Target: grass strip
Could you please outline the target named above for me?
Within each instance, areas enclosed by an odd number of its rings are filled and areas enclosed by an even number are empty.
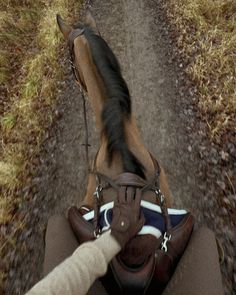
[[[79,1],[59,0],[48,1],[44,0],[34,1],[16,1],[11,0],[7,1],[0,1],[1,12],[0,19],[0,51],[1,55],[0,80],[2,92],[2,102],[0,110],[1,118],[1,133],[2,137],[0,151],[0,227],[1,231],[0,248],[0,257],[2,261],[0,273],[0,290],[3,290],[8,268],[7,263],[4,259],[4,255],[13,248],[16,241],[15,233],[24,226],[24,221],[19,219],[16,212],[23,202],[28,202],[23,197],[22,189],[29,184],[34,176],[32,166],[40,151],[45,132],[53,120],[53,106],[56,102],[57,82],[62,79],[63,74],[58,62],[60,52],[61,36],[56,23],[56,13],[60,13],[65,18],[70,18],[73,10],[79,8]],[[6,229],[15,228],[10,232]]]
[[[197,86],[199,97],[200,97],[198,105],[203,118],[207,123],[209,127],[209,133],[212,139],[219,140],[222,136],[228,132],[236,132],[236,32],[236,0],[169,0],[164,3],[168,13],[168,17],[175,28],[177,32],[177,43],[186,61],[187,67],[186,71],[190,78]]]

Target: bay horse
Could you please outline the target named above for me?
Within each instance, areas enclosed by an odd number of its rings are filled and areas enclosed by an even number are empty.
[[[130,93],[127,85],[122,75],[119,63],[113,52],[106,42],[101,36],[95,21],[90,12],[88,12],[83,23],[79,23],[73,26],[66,24],[58,14],[57,21],[60,29],[68,43],[73,64],[73,68],[77,82],[86,91],[90,101],[95,118],[96,127],[100,135],[100,146],[93,164],[97,171],[114,179],[120,174],[125,172],[132,173],[147,181],[155,176],[155,167],[152,156],[146,147],[140,135],[132,109]],[[83,204],[90,207],[93,205],[93,195],[97,185],[94,173],[90,173],[88,177],[88,182],[86,194],[83,200]],[[161,191],[165,197],[166,207],[171,207],[172,199],[168,186],[164,170],[161,166],[159,178]],[[142,199],[156,204],[156,197],[154,193],[148,192],[143,195]],[[105,203],[112,201],[115,197],[108,193],[104,197],[102,202]]]

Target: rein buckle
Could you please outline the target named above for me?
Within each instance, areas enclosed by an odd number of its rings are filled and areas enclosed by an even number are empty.
[[[97,198],[99,201],[100,198],[100,194],[101,196],[100,192],[101,193],[103,188],[102,188],[99,184],[96,188],[95,192],[93,194],[94,198]]]
[[[156,189],[155,192],[156,195],[159,199],[160,197],[160,201],[162,205],[163,203],[164,205],[165,197],[162,193],[160,189]]]
[[[171,235],[168,236],[167,232],[165,232],[164,237],[164,239],[161,245],[161,250],[164,250],[162,251],[167,252],[168,248],[167,247],[167,242],[171,239]]]

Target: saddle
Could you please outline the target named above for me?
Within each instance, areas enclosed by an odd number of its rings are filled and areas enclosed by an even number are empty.
[[[123,173],[113,180],[102,174],[96,173],[98,185],[94,194],[94,208],[89,208],[83,205],[79,210],[75,207],[71,207],[68,212],[68,219],[75,234],[79,242],[82,243],[96,239],[103,232],[109,229],[110,223],[112,219],[112,211],[113,201],[100,207],[100,202],[105,191],[109,191],[109,196],[113,191],[113,196],[124,187],[129,187],[140,188],[143,195],[146,193],[152,193],[156,198],[158,204],[152,204],[146,201],[141,200],[141,209],[145,217],[145,224],[140,233],[128,242],[123,250],[113,259],[109,265],[107,274],[101,280],[108,293],[117,294],[160,294],[164,289],[171,277],[186,247],[192,232],[194,223],[193,215],[185,210],[168,209],[165,205],[165,199],[159,188],[159,182],[160,168],[155,159],[156,173],[152,180],[148,182],[136,175],[131,173]]]

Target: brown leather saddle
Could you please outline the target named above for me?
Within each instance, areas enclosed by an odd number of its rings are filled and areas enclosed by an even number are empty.
[[[193,229],[194,219],[190,212],[186,213],[178,225],[172,226],[168,211],[165,205],[165,199],[160,190],[159,183],[160,168],[156,160],[153,158],[156,169],[155,175],[151,181],[147,181],[132,173],[123,173],[115,179],[111,179],[106,176],[96,172],[97,184],[97,188],[94,194],[94,216],[92,224],[82,216],[93,208],[80,207],[79,212],[75,207],[71,207],[68,212],[68,218],[72,228],[76,235],[80,243],[96,239],[101,233],[101,229],[99,225],[100,209],[103,194],[107,192],[116,196],[116,195],[122,188],[131,186],[142,190],[142,194],[151,193],[156,197],[157,203],[159,203],[165,226],[163,234],[158,238],[150,234],[138,235],[132,239],[120,253],[111,261],[107,274],[101,279],[103,284],[109,293],[114,294],[159,294],[163,291],[186,247]]]

